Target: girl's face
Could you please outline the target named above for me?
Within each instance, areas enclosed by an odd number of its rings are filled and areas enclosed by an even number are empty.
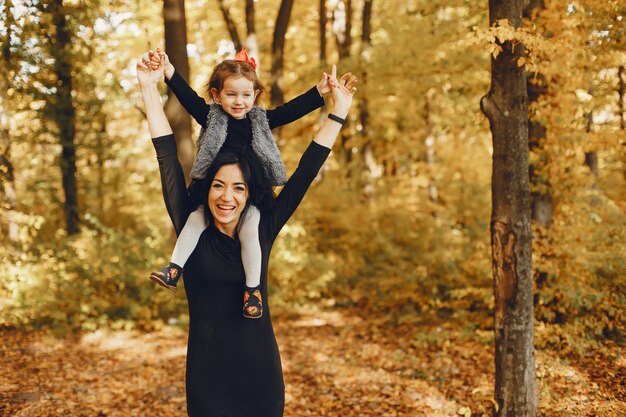
[[[222,232],[234,238],[238,222],[245,207],[249,196],[248,188],[239,165],[232,164],[222,166],[217,172],[211,184],[208,196],[208,205],[213,217],[215,226]]]
[[[224,81],[223,88],[219,92],[214,88],[211,89],[211,93],[215,102],[221,105],[224,111],[235,119],[243,119],[253,106],[257,95],[259,94],[259,90],[254,90],[254,83],[245,77],[241,76],[230,76]]]

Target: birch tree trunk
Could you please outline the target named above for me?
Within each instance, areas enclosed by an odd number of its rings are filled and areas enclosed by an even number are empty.
[[[495,400],[497,404],[496,415],[500,417],[535,417],[537,413],[534,349],[534,319],[533,315],[531,221],[528,164],[528,103],[525,68],[518,66],[517,59],[523,55],[523,45],[506,42],[501,44],[502,52],[491,60],[491,87],[488,93],[481,101],[481,108],[489,120],[493,142],[491,239],[495,302]],[[514,27],[521,27],[524,0],[489,0],[490,25],[495,25],[498,20],[505,19]]]
[[[184,0],[164,0],[163,15],[164,19],[165,47],[170,60],[178,73],[188,80],[190,75],[187,51],[186,47],[187,43],[185,9]],[[194,158],[193,145],[191,137],[192,130],[190,117],[180,103],[173,92],[168,89],[168,97],[165,107],[166,116],[172,127],[177,143],[178,153],[186,180],[189,181],[189,176]]]

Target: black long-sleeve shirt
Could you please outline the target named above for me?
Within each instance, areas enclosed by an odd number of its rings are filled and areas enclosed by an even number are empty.
[[[265,314],[258,320],[242,318],[242,298],[245,276],[241,259],[239,241],[222,233],[212,224],[204,231],[185,268],[184,282],[189,310],[189,330],[186,377],[187,411],[190,417],[282,417],[284,404],[284,387],[280,357],[273,330],[267,295],[267,276],[269,255],[276,236],[298,206],[331,150],[313,141],[304,153],[297,168],[280,193],[273,209],[261,212],[259,235],[262,255],[261,288]],[[178,159],[173,134],[153,139],[157,155],[166,207],[177,233],[182,229],[191,210],[191,202],[185,187],[184,175]]]
[[[305,93],[276,108],[266,111],[270,130],[288,124],[300,118],[324,105],[324,99],[320,95],[315,86]],[[210,109],[210,105],[192,89],[182,76],[175,72],[169,81],[166,77],[166,82],[186,110],[201,126],[205,126]],[[252,128],[250,118],[236,119],[229,115],[226,139],[221,151],[230,151],[240,154],[252,143]]]

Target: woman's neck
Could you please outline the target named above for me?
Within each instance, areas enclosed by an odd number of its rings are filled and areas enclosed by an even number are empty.
[[[229,224],[225,225],[214,220],[214,224],[215,226],[219,231],[233,239],[235,238],[236,232],[236,224],[232,225]]]

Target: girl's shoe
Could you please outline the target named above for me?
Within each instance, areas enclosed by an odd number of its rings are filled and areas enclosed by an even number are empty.
[[[156,283],[172,291],[176,291],[177,284],[179,280],[183,275],[183,268],[171,262],[168,266],[156,272],[152,272],[150,275],[150,279]]]
[[[257,319],[261,317],[263,313],[262,298],[259,286],[252,288],[246,286],[244,291],[243,306],[243,316],[247,318]]]

